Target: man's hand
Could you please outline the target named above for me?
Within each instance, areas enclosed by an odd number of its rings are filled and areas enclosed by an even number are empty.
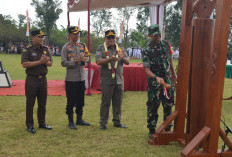
[[[118,61],[118,59],[115,55],[112,55],[111,59],[110,57],[110,61]]]
[[[123,52],[119,53],[120,60],[121,58],[122,60],[125,56],[125,52]]]
[[[40,61],[41,64],[46,64],[50,59],[50,58],[44,55],[42,55],[39,61]]]
[[[81,54],[77,57],[79,57],[79,61],[84,62],[86,62],[88,59],[88,57],[85,57],[85,53],[79,53]]]
[[[80,59],[82,62],[86,62],[88,59],[88,57],[82,57],[81,55]]]
[[[157,76],[156,75],[156,79],[157,83],[161,85],[161,84],[165,83],[164,79]]]

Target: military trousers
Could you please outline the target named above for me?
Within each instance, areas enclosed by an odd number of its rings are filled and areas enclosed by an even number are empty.
[[[108,85],[104,83],[101,83],[102,98],[102,102],[100,108],[100,124],[104,124],[103,125],[107,124],[109,115],[109,111],[111,103],[112,100],[113,119],[112,120],[114,124],[118,124],[120,123],[121,115],[121,108],[123,97],[124,88],[124,84],[114,84]]]
[[[169,100],[163,93],[164,88],[160,85],[155,86],[157,87],[148,87],[148,93],[147,110],[147,128],[151,129],[155,129],[158,119],[159,115],[158,114],[158,110],[161,102],[162,102],[163,110],[163,121],[165,121],[172,111],[172,107],[174,104],[174,92],[173,88],[169,89],[168,92]]]
[[[82,119],[84,103],[85,89],[85,81],[65,81],[65,86],[67,101],[66,110],[66,114],[68,115],[72,115],[73,113],[73,108],[76,107],[76,109],[75,111],[77,115],[77,118]]]
[[[35,103],[36,97],[37,99],[38,105],[37,116],[39,125],[40,124],[45,124],[46,105],[47,99],[47,81],[46,77],[40,78],[33,76],[34,77],[27,75],[27,77],[25,82],[25,86],[26,104],[26,124],[28,127],[34,125],[33,114],[33,110]]]

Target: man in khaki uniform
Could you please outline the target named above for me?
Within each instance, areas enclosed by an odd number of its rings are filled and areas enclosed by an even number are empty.
[[[36,97],[38,102],[38,107],[37,116],[38,118],[39,128],[50,130],[53,129],[45,123],[46,104],[47,98],[47,82],[46,75],[48,72],[47,66],[52,66],[51,54],[50,53],[47,47],[46,48],[43,44],[45,37],[45,33],[41,30],[36,30],[31,32],[32,40],[33,44],[26,47],[22,54],[21,61],[22,66],[27,69],[26,70],[26,74],[27,74],[25,85],[26,105],[26,121],[27,131],[31,133],[35,133],[36,132],[33,126],[34,125],[33,116],[33,110],[35,102]]]
[[[116,35],[114,30],[109,30],[105,32],[105,43],[97,48],[96,55],[96,63],[101,66],[101,72],[100,76],[101,80],[102,101],[100,111],[100,123],[101,129],[106,130],[107,128],[106,124],[107,126],[110,105],[112,99],[113,115],[113,119],[114,127],[127,128],[127,126],[122,124],[121,121],[121,106],[123,98],[124,87],[123,70],[123,64],[129,65],[129,60],[125,52],[125,51],[118,47],[118,46],[116,42]]]

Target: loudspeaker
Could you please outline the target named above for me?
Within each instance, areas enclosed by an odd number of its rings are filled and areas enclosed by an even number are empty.
[[[0,62],[0,88],[7,88],[8,86],[8,88],[12,86],[12,82],[9,74],[7,70],[5,69],[4,68],[1,61]]]

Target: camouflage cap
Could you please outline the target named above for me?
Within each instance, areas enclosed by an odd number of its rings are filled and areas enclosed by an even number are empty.
[[[153,36],[156,35],[156,34],[161,35],[161,32],[159,26],[160,25],[154,24],[149,27],[148,28],[148,34]]]

